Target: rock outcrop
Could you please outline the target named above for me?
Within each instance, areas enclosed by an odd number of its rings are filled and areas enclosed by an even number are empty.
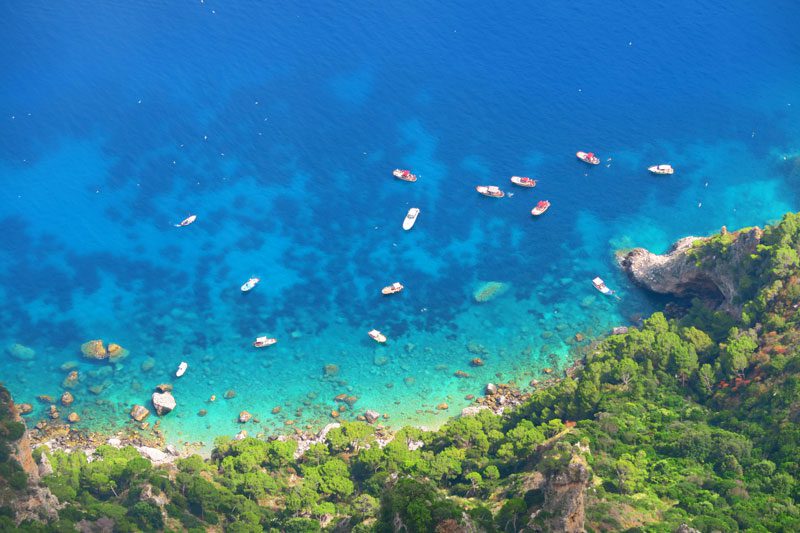
[[[162,416],[172,411],[176,406],[176,401],[170,392],[165,392],[161,393],[153,393],[152,398],[152,402],[157,414]]]
[[[758,227],[731,234],[723,228],[722,236],[730,235],[730,242],[720,256],[707,256],[701,262],[696,253],[696,242],[707,242],[709,238],[687,237],[679,240],[663,255],[654,254],[642,248],[633,249],[620,259],[621,266],[635,283],[653,292],[675,296],[681,298],[699,298],[714,308],[718,308],[737,316],[741,311],[737,299],[740,267],[754,253],[763,233]]]
[[[81,346],[81,351],[85,357],[92,359],[103,359],[107,358],[108,354],[105,348],[102,340],[96,339],[98,340],[92,340],[85,343]]]
[[[543,477],[539,476],[535,488],[539,488],[543,493],[544,501],[541,509],[533,514],[529,523],[530,530],[543,532],[556,531],[570,533],[580,533],[584,531],[585,513],[585,495],[591,473],[584,457],[579,453],[573,453],[568,463]]]

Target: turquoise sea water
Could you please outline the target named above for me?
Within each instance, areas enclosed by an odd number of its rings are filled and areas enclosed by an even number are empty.
[[[173,382],[178,406],[161,424],[171,442],[204,441],[240,430],[235,417],[245,408],[261,420],[245,427],[250,434],[284,432],[286,419],[318,427],[328,422],[340,392],[359,397],[347,420],[369,408],[390,415],[387,423],[433,425],[459,411],[490,380],[526,383],[547,368],[568,366],[576,332],[590,337],[635,320],[663,303],[633,287],[614,265],[613,251],[637,245],[661,251],[681,236],[768,222],[798,207],[800,47],[794,33],[800,6],[784,0],[767,7],[726,2],[584,2],[580,7],[552,0],[534,4],[469,2],[448,9],[414,1],[360,4],[321,2],[300,6],[248,2],[30,3],[8,6],[2,21],[0,107],[0,377],[20,402],[62,393],[63,363],[76,360],[81,378],[73,392],[81,428],[113,430],[127,424],[131,403],[146,404],[157,383]],[[117,364],[82,359],[79,345],[97,338],[123,345],[131,353]],[[488,303],[476,303],[472,293],[486,281],[503,282],[508,290]],[[495,201],[473,191],[480,184],[497,184],[514,195]],[[600,297],[589,282],[597,274],[619,292],[620,300]],[[527,175],[540,180],[535,190],[511,188],[510,175]],[[677,168],[674,177],[651,176],[645,167],[666,161]],[[604,163],[591,168],[574,159],[576,150],[593,150]],[[409,184],[390,177],[393,168],[412,168],[420,180]],[[36,351],[32,359],[15,359],[6,348],[16,342]],[[400,225],[411,206],[422,209],[416,226],[408,233]],[[262,333],[279,338],[277,345],[258,351],[249,344]],[[536,220],[528,212],[539,199],[550,199],[552,208]],[[407,287],[400,295],[381,297],[380,288],[398,280]],[[387,345],[377,345],[365,333],[376,327],[389,337]],[[264,281],[249,294],[238,287],[253,274]],[[486,365],[473,369],[471,348],[481,352]],[[172,226],[191,213],[199,217],[191,227]],[[185,377],[173,378],[180,361],[190,364]],[[339,365],[337,376],[323,376],[325,364]],[[38,404],[31,421],[44,416],[46,406]]]

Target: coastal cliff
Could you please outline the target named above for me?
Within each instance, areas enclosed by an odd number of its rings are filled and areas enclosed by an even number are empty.
[[[679,240],[663,255],[654,254],[643,248],[635,248],[620,258],[620,265],[635,283],[653,292],[683,298],[697,297],[711,307],[723,310],[734,316],[741,315],[742,299],[740,291],[746,287],[743,278],[743,267],[756,252],[763,233],[759,227],[746,229],[731,233],[724,227],[715,237],[686,237]]]

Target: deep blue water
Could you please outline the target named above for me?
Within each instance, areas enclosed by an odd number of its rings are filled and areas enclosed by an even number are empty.
[[[568,365],[576,333],[599,334],[653,310],[659,303],[629,284],[614,266],[614,250],[638,245],[663,250],[677,237],[769,222],[798,207],[800,47],[796,34],[800,5],[786,0],[764,6],[718,0],[664,2],[464,2],[448,8],[415,1],[371,3],[149,2],[68,3],[34,1],[4,5],[0,92],[0,346],[23,344],[37,353],[27,361],[0,353],[0,377],[20,401],[62,393],[63,363],[77,360],[81,379],[74,392],[84,428],[124,426],[131,403],[146,403],[154,384],[174,380],[178,408],[161,422],[172,440],[202,440],[238,430],[234,416],[245,407],[262,419],[249,433],[273,432],[288,419],[317,426],[329,420],[334,396],[344,391],[360,398],[349,418],[369,407],[391,414],[390,423],[430,424],[456,411],[489,380],[529,381],[547,367]],[[123,345],[131,355],[116,364],[84,360],[79,345],[96,337]],[[486,280],[506,283],[508,291],[488,303],[475,303],[472,292]],[[589,282],[597,274],[618,290],[621,299],[601,299]],[[496,201],[474,193],[478,184],[497,184],[514,195]],[[512,189],[507,177],[516,174],[538,178],[535,190]],[[417,226],[406,234],[399,225],[411,206],[422,208]],[[249,344],[259,333],[279,337],[278,345],[257,352]],[[645,167],[667,161],[678,169],[672,177],[650,176]],[[575,150],[593,150],[603,164],[591,169],[574,158]],[[390,177],[393,168],[411,168],[421,177],[413,185]],[[483,345],[485,366],[471,369],[469,343]],[[396,280],[407,285],[402,294],[382,299],[379,289]],[[528,211],[540,198],[552,201],[550,212],[534,220]],[[245,296],[237,287],[253,274],[265,281]],[[391,339],[380,347],[365,335],[375,326]],[[330,362],[341,367],[337,377],[323,379],[322,367]],[[180,381],[171,377],[180,360],[191,366]],[[199,217],[189,228],[172,227],[191,213]],[[220,399],[227,389],[236,389],[236,399]],[[452,406],[444,413],[434,413],[442,400]]]

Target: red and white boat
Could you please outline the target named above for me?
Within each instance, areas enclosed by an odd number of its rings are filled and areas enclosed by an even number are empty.
[[[368,332],[368,334],[372,339],[379,343],[384,343],[388,340],[387,339],[381,332],[375,329],[372,330]]]
[[[250,277],[241,287],[241,291],[243,292],[247,292],[251,290],[260,282],[260,278],[254,277]]]
[[[576,152],[576,157],[581,160],[589,164],[596,165],[600,164],[600,160],[595,154],[591,152],[587,153],[582,151]]]
[[[538,202],[536,206],[532,209],[531,214],[534,216],[538,216],[542,214],[550,208],[550,202],[546,200],[543,200]]]
[[[592,280],[593,285],[597,290],[606,295],[613,295],[615,291],[613,291],[607,287],[602,279],[597,277]]]
[[[275,338],[269,338],[265,336],[260,336],[262,337],[257,337],[255,341],[253,342],[253,346],[257,348],[261,348],[275,344],[278,340]]]
[[[477,186],[476,189],[480,194],[491,197],[500,198],[504,197],[505,193],[496,186]]]
[[[509,179],[513,184],[524,187],[536,187],[537,181],[532,179],[528,177],[513,176]]]
[[[380,292],[384,295],[389,295],[397,293],[403,290],[404,286],[398,282],[392,284],[383,288]]]
[[[417,175],[413,174],[408,170],[402,169],[395,169],[393,172],[393,176],[404,181],[413,182],[417,181]]]
[[[181,221],[179,224],[175,224],[175,227],[182,227],[187,226],[191,224],[196,220],[197,216],[195,215],[190,215],[190,216]]]

